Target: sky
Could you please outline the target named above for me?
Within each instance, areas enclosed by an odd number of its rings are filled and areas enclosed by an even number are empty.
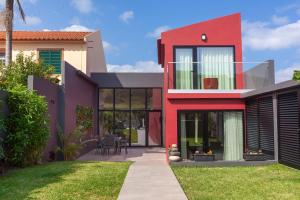
[[[15,30],[54,30],[77,31],[100,30],[102,34],[108,71],[136,71],[147,72],[152,71],[157,72],[161,71],[161,67],[157,65],[156,40],[163,31],[238,12],[242,14],[243,56],[243,61],[252,62],[261,62],[270,59],[275,59],[276,82],[280,82],[291,78],[294,69],[300,70],[300,0],[194,0],[72,0],[20,0],[26,13],[26,25],[21,20],[16,12],[14,26]],[[248,64],[243,67],[245,71],[254,65]],[[0,9],[4,4],[5,0],[0,0]]]

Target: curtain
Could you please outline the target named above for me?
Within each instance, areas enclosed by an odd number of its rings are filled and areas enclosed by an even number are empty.
[[[197,49],[197,59],[199,63],[198,66],[198,86],[201,85],[201,89],[204,89],[204,78],[218,78],[218,89],[234,89],[234,70],[233,47],[201,47]]]
[[[176,89],[193,89],[193,73],[192,75],[193,67],[193,50],[191,49],[183,49],[179,48],[181,49],[176,49]]]
[[[224,160],[229,160],[233,161],[242,160],[243,158],[243,127],[242,116],[242,112],[224,112]]]
[[[187,157],[187,153],[186,138],[186,117],[185,113],[181,113],[180,117],[180,121],[181,125],[180,124],[181,130],[181,157],[184,159],[188,158]]]

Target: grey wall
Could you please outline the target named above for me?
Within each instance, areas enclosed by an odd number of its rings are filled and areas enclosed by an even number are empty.
[[[121,87],[128,88],[149,88],[158,87],[162,88],[163,86],[163,73],[92,73],[91,76],[92,80],[97,83],[99,87],[104,88],[123,88]]]
[[[269,60],[264,63],[262,63],[256,66],[245,72],[244,73],[244,81],[245,89],[258,89],[266,87],[275,84],[274,62],[273,60]]]
[[[58,121],[59,114],[58,105],[60,104],[58,96],[59,92],[59,86],[39,77],[29,76],[28,79],[28,88],[32,90],[35,90],[39,95],[44,96],[48,104],[48,112],[50,120],[50,137],[47,144],[43,154],[43,160],[48,160],[49,158],[49,152],[55,150],[55,148],[57,144],[57,130],[59,119]]]

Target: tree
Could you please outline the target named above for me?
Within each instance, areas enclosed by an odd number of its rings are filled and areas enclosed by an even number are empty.
[[[5,15],[4,23],[5,23],[6,36],[6,40],[5,59],[5,65],[8,66],[12,59],[12,39],[13,25],[14,7],[14,0],[6,0]],[[21,5],[20,0],[16,0],[20,15],[23,21],[25,22],[25,14]]]
[[[300,82],[300,71],[296,70],[294,71],[293,80]]]

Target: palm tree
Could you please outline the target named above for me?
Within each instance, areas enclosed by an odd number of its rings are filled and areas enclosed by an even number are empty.
[[[13,26],[14,8],[14,0],[6,0],[5,15],[5,21],[6,39],[5,59],[5,65],[8,66],[12,59],[12,38]],[[16,0],[20,15],[23,21],[25,22],[25,14],[21,5],[20,0]]]

